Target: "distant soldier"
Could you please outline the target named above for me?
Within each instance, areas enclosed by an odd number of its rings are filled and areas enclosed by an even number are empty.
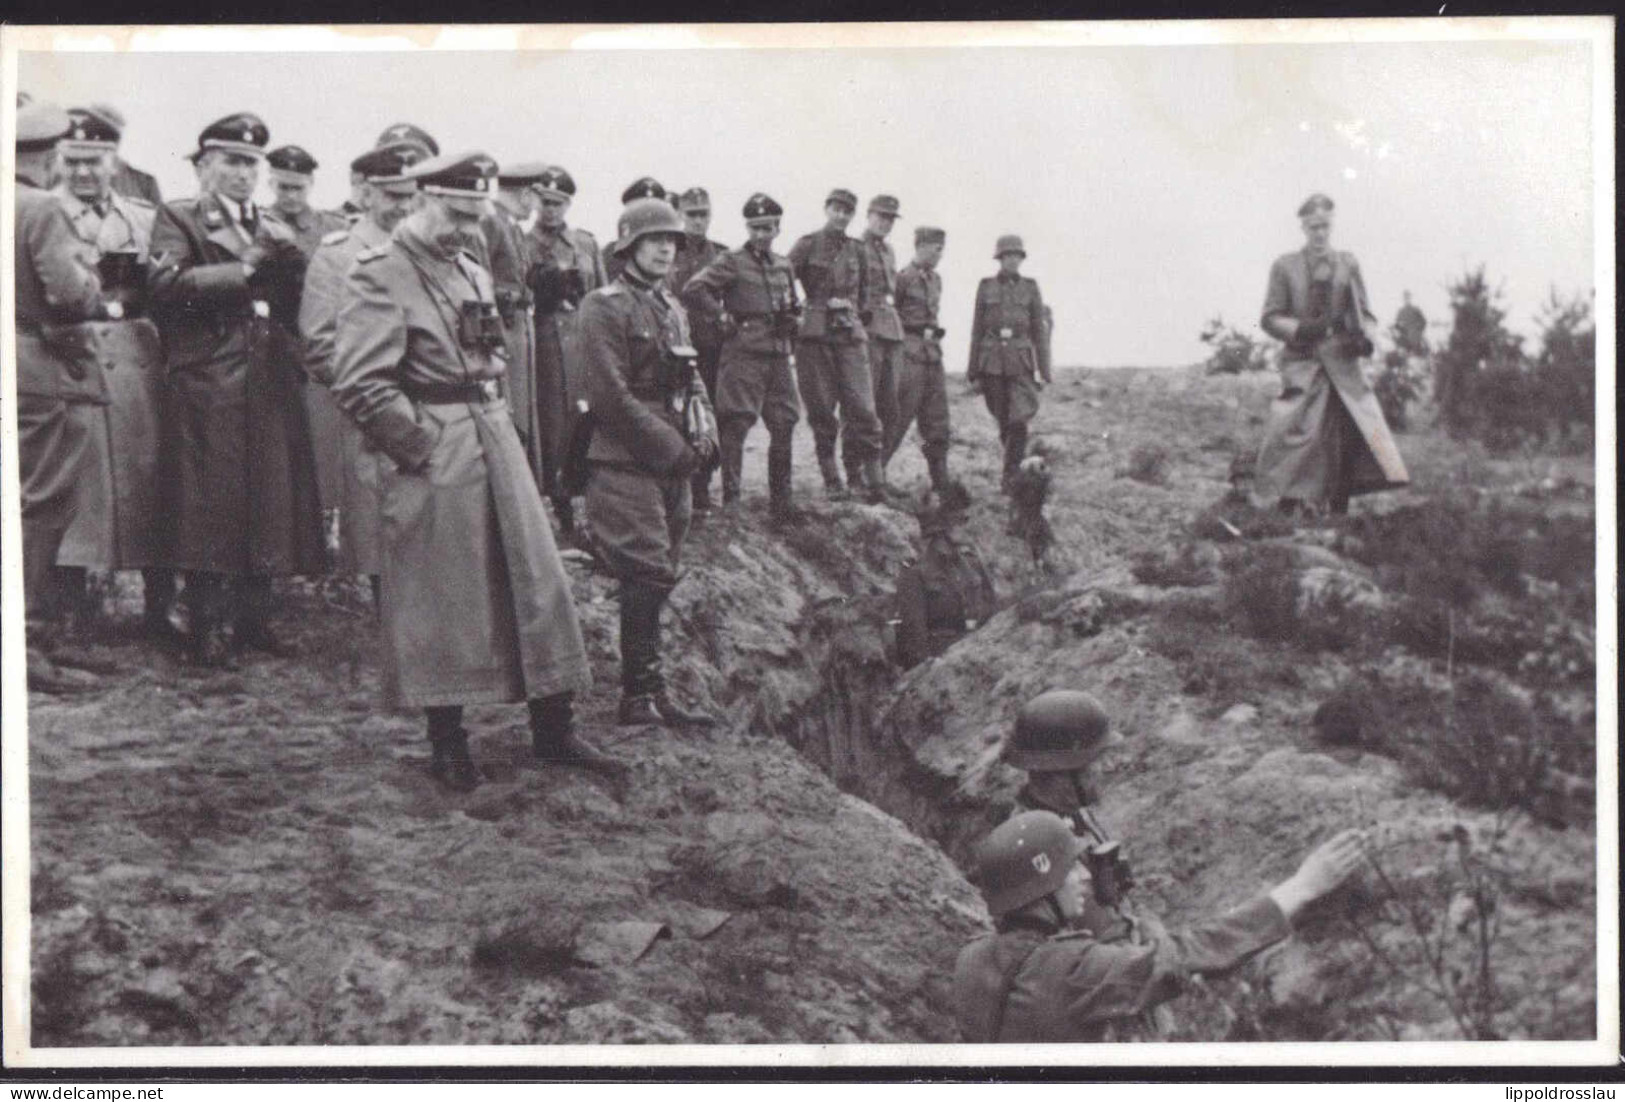
[[[1396,316],[1393,326],[1399,348],[1408,355],[1426,358],[1430,352],[1429,345],[1426,335],[1427,320],[1422,311],[1414,305],[1411,292],[1407,290],[1403,292],[1403,303]]]
[[[502,165],[491,217],[482,222],[498,308],[508,340],[508,367],[505,378],[507,401],[534,477],[540,486],[545,475],[536,380],[536,338],[533,296],[530,283],[534,262],[531,232],[537,219],[532,188],[548,171],[550,166],[537,162]]]
[[[1286,344],[1281,357],[1282,394],[1274,401],[1258,459],[1255,494],[1259,507],[1345,514],[1352,496],[1405,486],[1409,477],[1379,404],[1361,369],[1361,360],[1373,353],[1376,324],[1356,257],[1329,247],[1334,205],[1329,197],[1317,193],[1303,203],[1298,213],[1307,244],[1302,250],[1279,257],[1272,266],[1260,323],[1264,331]]]
[[[706,189],[694,186],[676,197],[676,206],[683,219],[685,240],[665,284],[683,303],[688,312],[695,347],[699,355],[699,370],[713,404],[717,404],[719,360],[724,337],[716,312],[715,303],[687,296],[685,290],[693,276],[728,251],[726,246],[707,237],[711,219],[711,201]],[[692,481],[693,507],[697,517],[711,508],[710,485],[714,468],[707,466],[696,472]]]
[[[156,211],[146,200],[118,195],[111,187],[121,131],[115,121],[92,109],[71,110],[72,128],[57,149],[64,179],[57,192],[78,237],[93,249],[101,276],[104,300],[118,303],[118,320],[84,322],[73,330],[103,373],[109,405],[74,405],[74,415],[85,420],[90,454],[79,490],[78,516],[64,538],[57,560],[65,589],[77,604],[85,599],[88,570],[142,569],[144,582],[144,624],[148,632],[161,637],[172,633],[166,615],[175,595],[174,572],[159,566],[161,549],[157,470],[159,421],[164,365],[158,330],[144,315],[146,270]]]
[[[127,163],[116,152],[113,161],[113,171],[110,183],[111,190],[119,195],[144,201],[155,209],[162,204],[161,188],[154,176]],[[104,120],[122,135],[127,127],[126,119],[117,108],[105,103],[95,103],[85,109],[87,113],[95,115]]]
[[[357,197],[364,215],[345,230],[336,230],[325,237],[308,266],[300,309],[300,328],[304,343],[306,369],[313,385],[331,389],[335,379],[334,345],[338,315],[348,296],[347,275],[359,253],[386,245],[394,228],[419,205],[417,183],[404,175],[411,166],[429,156],[418,144],[402,141],[371,150],[351,161],[351,172],[363,181]],[[338,499],[339,537],[335,568],[339,573],[368,575],[378,604],[381,564],[380,501],[387,459],[368,443],[353,421],[344,416],[340,435],[343,457],[342,493]]]
[[[723,502],[728,507],[740,499],[744,440],[759,416],[769,432],[768,472],[771,518],[775,525],[792,525],[800,519],[792,504],[792,436],[800,412],[791,347],[800,312],[794,274],[787,259],[771,251],[779,230],[783,207],[766,194],[755,193],[743,208],[749,240],[744,247],[717,256],[685,284],[685,300],[695,303],[697,312],[716,317],[727,340],[722,349],[714,401],[719,425]]]
[[[950,420],[941,345],[945,331],[939,324],[941,277],[936,269],[945,247],[945,230],[923,226],[915,230],[915,257],[896,279],[897,310],[904,335],[903,354],[897,378],[897,414],[886,439],[885,458],[888,462],[900,447],[915,419],[933,488],[941,492],[949,486],[947,458],[950,442]]]
[[[562,531],[574,532],[573,496],[580,492],[567,484],[563,471],[582,406],[587,402],[586,370],[579,342],[579,306],[586,295],[608,281],[597,241],[589,231],[569,226],[566,219],[578,187],[569,173],[559,166],[550,166],[532,185],[540,209],[530,242],[536,340],[536,397],[543,469],[542,492],[551,500]]]
[[[1023,811],[994,830],[979,847],[975,876],[998,932],[967,945],[959,954],[954,973],[954,1001],[963,1039],[969,1042],[1098,1042],[1106,1039],[1113,1024],[1127,1022],[1183,993],[1192,975],[1227,971],[1292,933],[1291,920],[1305,905],[1339,886],[1363,861],[1364,836],[1354,829],[1339,834],[1310,854],[1291,878],[1219,918],[1139,944],[1105,942],[1081,923],[1094,886],[1083,843],[1063,818],[1046,810]]]
[[[325,560],[296,319],[306,263],[293,232],[252,202],[269,130],[257,116],[241,112],[221,119],[202,130],[195,159],[201,189],[198,197],[171,202],[160,210],[153,232],[150,310],[163,336],[169,371],[161,455],[161,475],[169,524],[168,563],[185,571],[196,661],[212,668],[233,666],[232,650],[251,648],[275,654],[291,653],[269,626],[272,575],[322,573]]]
[[[898,401],[898,381],[903,372],[904,334],[896,306],[897,263],[895,253],[887,240],[900,213],[900,203],[895,196],[881,194],[872,199],[867,210],[867,224],[862,238],[863,254],[866,267],[859,313],[867,335],[876,413],[881,425],[883,445],[896,431],[900,416]],[[883,447],[877,467],[883,481],[889,452]]]
[[[104,373],[80,342],[61,338],[59,327],[107,315],[93,250],[76,235],[59,199],[44,188],[53,182],[56,142],[70,131],[70,115],[53,104],[32,102],[18,108],[15,136],[14,278],[16,345],[16,409],[28,688],[53,693],[84,691],[97,685],[92,674],[57,666],[50,657],[56,642],[56,609],[51,588],[51,571],[64,535],[74,520],[79,488],[93,459],[86,420],[75,415],[74,406],[107,402]]]
[[[590,686],[590,668],[564,568],[500,388],[506,349],[490,278],[469,252],[495,185],[498,165],[482,153],[426,160],[405,170],[424,192],[423,206],[399,224],[390,240],[357,254],[336,326],[334,394],[374,447],[384,454],[382,593],[385,697],[392,706],[425,709],[435,779],[453,791],[469,791],[481,781],[462,725],[464,705],[527,700],[534,756],[542,762],[581,766],[620,776],[625,767],[575,735],[572,694]]]
[[[918,561],[905,568],[897,582],[898,621],[897,635],[899,663],[905,670],[940,654],[992,616],[997,606],[991,574],[973,543],[960,534],[970,502],[968,493],[956,482],[927,492],[917,514],[923,540]]]
[[[649,176],[643,176],[635,180],[621,193],[620,200],[623,207],[638,199],[649,198],[660,199],[671,203],[671,195],[659,181]],[[618,276],[625,260],[612,252],[605,258],[606,274],[606,282],[613,282]]]
[[[589,400],[595,430],[587,456],[592,467],[587,492],[588,519],[597,552],[619,581],[622,694],[618,716],[621,725],[711,724],[714,717],[684,709],[671,699],[661,669],[660,613],[679,577],[680,552],[691,518],[691,475],[715,456],[718,443],[714,418],[697,366],[683,306],[662,284],[682,243],[682,222],[662,199],[638,199],[628,204],[620,219],[614,251],[625,263],[616,281],[588,295],[582,304],[581,339],[587,366]]]
[[[798,239],[788,258],[805,293],[805,306],[797,348],[798,381],[826,491],[832,499],[843,500],[849,493],[836,464],[836,443],[839,435],[847,480],[874,501],[884,498],[879,462],[882,445],[881,427],[876,412],[866,333],[858,311],[866,292],[866,264],[863,244],[845,234],[856,208],[856,196],[845,188],[836,188],[826,197],[826,227]]]
[[[1025,455],[1029,422],[1039,409],[1039,391],[1051,381],[1050,347],[1042,297],[1037,282],[1018,273],[1026,255],[1021,237],[1007,234],[999,238],[994,252],[1002,270],[995,276],[982,279],[977,290],[967,377],[973,388],[981,389],[988,409],[999,428],[1003,452],[1003,488],[1007,491]]]

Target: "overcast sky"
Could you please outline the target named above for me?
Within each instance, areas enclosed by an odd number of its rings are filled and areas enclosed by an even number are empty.
[[[1591,44],[1559,41],[948,49],[531,51],[522,53],[22,53],[19,86],[65,105],[107,100],[127,113],[126,159],[158,176],[167,198],[193,191],[189,154],[203,125],[233,110],[253,110],[268,122],[273,144],[300,143],[318,158],[317,205],[336,206],[346,194],[347,163],[388,124],[407,119],[428,128],[446,151],[481,148],[501,161],[542,159],[567,166],[581,188],[570,219],[608,241],[623,186],[646,172],[671,187],[707,186],[716,205],[712,236],[732,245],[744,237],[739,207],[758,188],[777,197],[787,209],[780,251],[819,224],[822,199],[832,186],[900,196],[903,214],[892,240],[906,262],[917,223],[945,227],[944,313],[950,369],[962,370],[975,280],[994,271],[993,240],[1006,231],[1025,235],[1031,274],[1055,308],[1057,364],[1166,365],[1202,359],[1197,333],[1214,313],[1254,328],[1271,259],[1302,244],[1294,210],[1311,191],[1328,191],[1339,206],[1334,243],[1359,256],[1380,318],[1390,320],[1406,287],[1433,320],[1446,317],[1445,281],[1480,262],[1505,286],[1514,324],[1525,330],[1551,284],[1570,292],[1594,285]]]

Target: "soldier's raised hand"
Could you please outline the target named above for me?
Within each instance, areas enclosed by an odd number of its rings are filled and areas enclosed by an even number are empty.
[[[1291,878],[1276,887],[1270,894],[1289,919],[1303,906],[1333,890],[1351,875],[1364,860],[1366,841],[1365,833],[1358,829],[1349,829],[1338,834],[1311,852]]]

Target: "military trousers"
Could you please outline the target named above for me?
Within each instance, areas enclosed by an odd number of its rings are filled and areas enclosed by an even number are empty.
[[[797,379],[820,460],[833,459],[839,435],[843,462],[849,471],[879,457],[882,445],[882,431],[874,406],[874,393],[866,342],[833,342],[805,339],[797,344]]]
[[[760,417],[772,431],[792,426],[800,419],[796,372],[788,354],[745,350],[730,343],[722,350],[714,399],[715,412],[719,422],[742,422],[746,430]]]
[[[869,347],[876,414],[882,426],[882,458],[890,455],[890,450],[884,446],[898,430],[900,418],[899,393],[900,376],[903,372],[904,345],[902,341],[893,341],[871,338]]]
[[[892,432],[887,435],[885,457],[888,462],[901,445],[909,429],[917,420],[922,452],[929,459],[947,455],[950,442],[950,420],[944,368],[939,344],[911,335],[904,341],[904,355],[897,379],[898,416]]]
[[[75,405],[60,398],[21,394],[16,399],[19,465],[19,494],[23,549],[25,618],[31,622],[46,620],[52,614],[52,572],[63,538],[75,518],[79,486],[92,455],[88,419],[76,415]]]
[[[586,494],[586,511],[594,548],[607,567],[620,581],[671,589],[678,580],[681,549],[693,516],[691,488],[689,478],[665,478],[625,467],[594,463],[592,467]]]
[[[984,375],[980,377],[982,391],[987,408],[1000,428],[1002,440],[1006,437],[1011,426],[1024,425],[1036,415],[1039,407],[1039,387],[1030,375]]]

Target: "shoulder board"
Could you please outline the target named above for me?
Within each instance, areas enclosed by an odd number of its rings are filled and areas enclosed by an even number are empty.
[[[119,195],[119,199],[124,203],[134,208],[149,211],[156,211],[157,206],[148,200],[139,196],[129,195]]]
[[[349,238],[351,232],[349,228],[345,228],[332,231],[324,235],[321,239],[321,245],[332,245],[340,243]]]
[[[1061,931],[1051,936],[1046,940],[1054,942],[1089,940],[1095,940],[1094,931],[1087,929]]]
[[[387,255],[392,251],[393,241],[387,241],[377,246],[361,250],[355,258],[358,263],[367,263],[381,258]]]
[[[592,294],[602,295],[606,297],[618,296],[625,293],[624,285],[618,280],[595,290]]]
[[[573,228],[573,232],[578,240],[584,240],[589,243],[596,244],[596,238],[591,232],[583,228]]]

